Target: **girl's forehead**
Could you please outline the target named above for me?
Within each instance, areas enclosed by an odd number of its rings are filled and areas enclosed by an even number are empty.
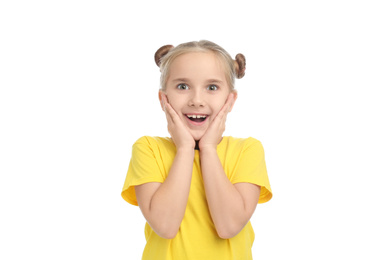
[[[171,73],[189,72],[196,71],[201,71],[213,73],[221,73],[225,74],[226,72],[227,66],[225,66],[220,58],[212,52],[208,51],[209,52],[191,52],[182,54],[175,58],[172,62],[170,70]]]
[[[173,60],[173,62],[184,61],[190,61],[192,62],[197,61],[208,60],[206,61],[215,60],[219,60],[216,54],[210,51],[189,51],[191,52],[186,52],[179,55]]]

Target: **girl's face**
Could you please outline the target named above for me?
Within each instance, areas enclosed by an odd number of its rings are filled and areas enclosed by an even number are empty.
[[[229,94],[231,91],[227,82],[225,73],[226,69],[218,58],[211,52],[190,52],[179,56],[172,62],[167,80],[165,93],[167,96],[168,101],[184,123],[188,128],[194,140],[200,140],[210,124],[219,112],[225,103]],[[238,96],[234,90],[235,98]]]

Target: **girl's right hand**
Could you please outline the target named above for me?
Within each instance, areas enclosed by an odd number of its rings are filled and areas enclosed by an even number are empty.
[[[175,144],[177,151],[181,148],[190,148],[193,150],[195,147],[195,141],[190,132],[189,131],[188,127],[184,125],[184,124],[177,113],[168,102],[166,95],[163,93],[161,93],[163,106],[166,116],[168,124],[168,131],[170,134],[172,139]]]

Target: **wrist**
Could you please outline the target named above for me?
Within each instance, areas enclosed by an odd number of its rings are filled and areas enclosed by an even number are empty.
[[[177,147],[176,151],[178,152],[176,153],[190,154],[194,154],[194,147],[190,146],[179,146],[181,147]]]
[[[204,146],[200,146],[199,149],[200,153],[209,153],[216,152],[217,150],[217,146],[215,145],[202,145]]]
[[[218,144],[223,140],[223,137],[222,137],[218,140],[220,141],[214,142],[206,141],[201,139],[199,142],[199,149],[200,151],[205,150],[215,150],[216,152]]]

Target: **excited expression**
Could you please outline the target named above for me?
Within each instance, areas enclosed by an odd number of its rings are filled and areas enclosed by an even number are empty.
[[[187,127],[195,140],[200,140],[215,117],[224,105],[231,90],[226,79],[226,68],[213,52],[190,52],[179,56],[172,62],[167,80],[165,93],[169,102],[173,108]],[[234,92],[236,99],[236,92]]]

